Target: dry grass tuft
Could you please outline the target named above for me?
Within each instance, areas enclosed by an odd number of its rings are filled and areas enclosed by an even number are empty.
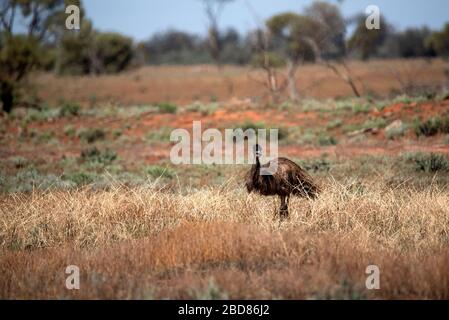
[[[246,195],[242,189],[232,186],[169,193],[152,186],[137,188],[113,187],[107,191],[92,191],[87,188],[74,191],[3,195],[0,199],[0,224],[1,261],[0,298],[287,298],[348,299],[381,298],[449,298],[449,212],[447,191],[431,186],[423,190],[387,187],[381,179],[373,183],[355,182],[342,184],[329,179],[322,195],[314,201],[293,199],[290,220],[281,224],[272,218],[277,206],[272,199]],[[65,267],[72,264],[78,265],[82,271],[81,290],[75,292],[65,289]],[[370,291],[365,288],[365,268],[372,263],[381,269],[381,290]]]

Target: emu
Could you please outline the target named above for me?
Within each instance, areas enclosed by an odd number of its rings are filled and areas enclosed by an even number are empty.
[[[266,196],[279,196],[281,201],[279,213],[281,219],[286,218],[289,216],[288,207],[290,196],[293,195],[311,199],[316,198],[320,190],[319,186],[314,182],[312,178],[307,172],[294,162],[286,158],[277,158],[261,166],[260,159],[262,152],[260,145],[255,145],[254,152],[256,161],[247,174],[246,181],[246,186],[248,193],[254,192]],[[277,170],[271,175],[260,175],[261,168],[268,168],[273,161],[277,161]]]

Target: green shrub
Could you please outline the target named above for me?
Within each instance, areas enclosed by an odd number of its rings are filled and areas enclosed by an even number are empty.
[[[78,137],[82,140],[90,144],[95,142],[97,141],[104,140],[106,136],[106,134],[104,130],[99,128],[90,128],[88,129],[81,129],[78,133]]]
[[[67,125],[64,129],[64,134],[68,137],[72,138],[76,136],[76,129],[71,125]]]
[[[118,137],[122,136],[123,132],[123,130],[119,129],[114,129],[112,133],[113,137],[116,138],[120,138]]]
[[[355,103],[352,107],[353,112],[356,114],[364,113],[368,113],[371,109],[370,105],[369,104]]]
[[[60,177],[53,174],[41,174],[36,168],[32,167],[28,167],[19,171],[12,179],[6,189],[9,192],[29,192],[36,188],[43,190],[50,189],[56,189],[60,188],[65,189],[72,187],[73,185],[62,180]]]
[[[440,123],[440,122],[439,118],[433,118],[423,122],[422,123],[419,119],[415,119],[413,123],[413,128],[416,135],[417,136],[432,136],[438,134]]]
[[[341,127],[343,123],[341,119],[337,119],[330,121],[327,126],[328,129],[335,129]]]
[[[145,136],[145,140],[149,142],[169,142],[171,133],[174,129],[170,127],[162,127],[155,130],[148,132]]]
[[[199,112],[204,116],[212,114],[218,109],[220,105],[217,102],[205,104],[200,102],[196,102],[186,107],[187,111],[192,112]]]
[[[101,151],[95,147],[91,147],[86,149],[81,152],[81,157],[80,155],[81,160],[86,162],[95,163],[106,165],[108,165],[114,162],[117,158],[117,154],[115,151],[108,149]]]
[[[364,122],[361,128],[362,129],[379,129],[384,128],[387,124],[386,120],[383,118],[377,118],[373,119],[370,119]]]
[[[153,178],[165,178],[170,179],[174,177],[175,176],[175,172],[171,169],[167,167],[157,166],[159,165],[153,165],[155,166],[150,166],[145,168],[145,173]]]
[[[26,124],[32,122],[43,122],[57,117],[58,115],[58,110],[56,109],[51,109],[45,108],[41,110],[33,109],[31,109],[27,110],[26,114],[23,120],[24,124]]]
[[[412,98],[409,96],[405,94],[403,94],[395,97],[392,102],[394,104],[400,103],[409,104],[412,102]]]
[[[284,140],[288,138],[289,134],[289,130],[283,127],[278,127],[280,128],[269,128],[272,129],[278,129],[278,140]],[[269,138],[269,133],[267,133],[267,134]]]
[[[432,173],[440,171],[449,171],[449,161],[444,155],[440,154],[430,153],[431,154],[423,153],[416,153],[414,154],[408,154],[405,159],[413,164],[414,170],[420,172]]]
[[[157,106],[160,113],[170,114],[174,114],[177,112],[178,108],[175,104],[170,103],[166,102],[162,103],[158,103]]]
[[[315,132],[311,129],[310,128],[303,131],[298,128],[292,127],[294,128],[290,128],[290,132],[289,139],[292,143],[297,143],[303,145],[308,145],[313,144],[317,141],[317,136]]]
[[[51,130],[47,131],[45,131],[38,135],[37,138],[38,142],[41,143],[47,143],[51,141],[51,140],[55,138],[55,132]]]
[[[320,171],[327,172],[331,169],[331,163],[328,159],[324,158],[316,158],[318,159],[303,160],[299,161],[299,163],[305,170],[310,171],[315,173]]]
[[[324,134],[320,134],[318,137],[317,141],[318,145],[323,146],[330,146],[337,145],[338,143],[338,141],[332,136],[331,136]]]
[[[16,156],[16,157],[11,158],[11,161],[15,168],[19,169],[24,168],[28,165],[28,160],[25,158],[20,156]]]
[[[417,118],[413,121],[413,128],[415,133],[418,137],[423,136],[433,136],[439,133],[449,133],[449,117],[443,117],[445,118],[437,117],[431,118],[426,121],[422,122]]]
[[[79,104],[74,102],[65,102],[62,106],[60,110],[59,115],[62,117],[73,116],[77,116],[80,114],[81,108]]]
[[[251,129],[255,130],[257,134],[257,130],[262,129],[267,129],[266,125],[262,122],[253,122],[248,120],[243,123],[235,127],[235,129],[241,129],[244,131]]]
[[[71,181],[77,185],[77,186],[81,186],[86,185],[93,183],[95,179],[95,175],[91,173],[81,172],[73,172],[75,173],[68,174],[64,176],[65,179]]]

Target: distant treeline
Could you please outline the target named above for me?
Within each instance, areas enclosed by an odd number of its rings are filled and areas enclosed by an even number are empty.
[[[442,32],[432,32],[428,27],[414,28],[409,28],[404,31],[389,31],[383,37],[372,49],[365,52],[361,49],[354,52],[351,58],[358,59],[381,58],[406,58],[448,56],[449,52],[449,23]],[[145,62],[150,65],[171,64],[183,64],[181,65],[208,63],[214,62],[208,51],[208,37],[203,38],[197,35],[175,30],[169,30],[154,35],[147,41],[143,42],[141,47],[145,54]],[[255,31],[243,36],[233,29],[228,29],[222,36],[223,47],[221,58],[222,64],[230,64],[243,65],[252,63],[254,55],[257,51],[257,45],[254,41]],[[322,53],[324,57],[336,59],[345,57],[344,49],[335,51]],[[357,41],[359,35],[355,34],[347,40],[350,44]]]
[[[133,39],[116,33],[103,33],[92,31],[90,24],[75,36],[69,34],[62,39],[61,60],[58,66],[57,52],[56,48],[49,49],[50,55],[45,66],[47,70],[55,70],[59,73],[72,74],[94,74],[119,72],[130,66],[173,64],[186,65],[216,63],[209,51],[209,40],[207,36],[203,37],[178,30],[169,30],[155,34],[148,40],[135,44]],[[349,53],[352,59],[388,58],[449,57],[449,23],[440,31],[432,31],[428,27],[410,28],[403,31],[396,31],[390,26],[386,27],[384,32],[378,41],[371,44],[364,44],[364,37],[370,37],[367,33],[356,32],[342,41],[348,42],[339,49],[332,48],[323,51],[323,57],[329,59],[340,59],[347,55],[346,48],[357,47]],[[221,51],[220,56],[220,63],[225,64],[246,65],[254,63],[255,57],[260,50],[257,36],[258,30],[242,35],[234,29],[230,28],[220,34]],[[277,43],[278,49],[286,43]]]
[[[338,7],[324,2],[317,1],[306,10],[303,15],[289,12],[272,17],[266,21],[266,26],[243,35],[232,28],[221,30],[216,26],[204,36],[172,29],[154,34],[148,40],[137,43],[131,38],[117,33],[105,33],[95,30],[91,21],[82,16],[81,30],[77,32],[65,31],[57,38],[45,44],[46,58],[41,65],[45,70],[52,70],[60,74],[95,74],[119,72],[128,68],[145,65],[178,64],[185,65],[210,63],[244,65],[252,64],[261,65],[257,61],[262,49],[277,55],[280,60],[290,51],[291,41],[286,41],[277,35],[272,23],[281,24],[284,28],[288,27],[292,16],[310,18],[315,21],[326,20],[326,30],[317,25],[311,27],[315,35],[310,35],[317,43],[322,59],[335,60],[346,58],[356,59],[385,58],[449,57],[449,23],[441,30],[432,30],[427,27],[409,28],[403,31],[398,31],[386,20],[382,18],[380,30],[367,30],[365,26],[366,17],[362,14],[351,17],[343,17]],[[307,44],[299,42],[304,48],[301,53],[305,61],[311,61],[312,53],[307,53]],[[299,21],[299,26],[305,30],[310,27],[310,21]],[[347,33],[351,25],[354,29],[351,35]],[[317,36],[324,39],[317,41]]]
[[[167,64],[192,64],[215,63],[209,52],[209,39],[206,37],[201,37],[197,35],[175,30],[170,30],[155,34],[149,40],[142,43],[141,47],[145,54],[145,62],[152,65]],[[248,64],[251,60],[253,51],[248,36],[243,37],[233,28],[227,30],[220,35],[220,39],[222,46],[220,58],[223,64]]]
[[[60,74],[77,75],[115,73],[134,67],[165,64],[196,64],[213,63],[218,66],[225,64],[253,65],[267,71],[271,93],[276,96],[283,88],[283,84],[277,84],[276,69],[287,65],[289,83],[292,99],[296,96],[294,81],[297,68],[305,61],[324,63],[347,81],[357,95],[357,89],[352,82],[350,75],[338,70],[338,66],[333,65],[328,61],[336,61],[343,65],[346,59],[433,57],[449,57],[449,23],[441,30],[431,30],[425,27],[397,31],[383,18],[380,30],[368,30],[365,25],[366,17],[362,14],[349,18],[343,16],[339,6],[323,1],[315,1],[302,12],[284,12],[271,17],[258,29],[243,35],[233,29],[223,30],[219,27],[218,14],[225,4],[233,0],[203,0],[209,23],[206,37],[175,30],[170,30],[152,35],[147,41],[136,43],[132,38],[116,33],[106,33],[96,30],[93,23],[86,16],[81,0],[3,0],[0,5],[0,101],[4,111],[10,112],[14,105],[19,104],[23,81],[32,70],[45,70]],[[74,5],[80,8],[80,30],[68,30],[65,26],[67,15],[65,11],[68,5]],[[349,29],[354,30],[351,35],[347,33]]]

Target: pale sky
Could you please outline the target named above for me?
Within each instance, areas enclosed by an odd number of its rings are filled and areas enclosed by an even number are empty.
[[[156,32],[167,30],[171,28],[199,34],[204,34],[207,24],[201,0],[84,0],[84,4],[88,17],[92,19],[95,27],[103,31],[115,31],[131,36],[137,40],[143,40],[147,39]],[[449,0],[343,0],[342,11],[345,16],[350,16],[357,13],[364,12],[367,6],[373,4],[378,6],[387,20],[400,30],[410,26],[419,26],[426,25],[434,29],[440,29],[445,22],[449,22]],[[220,23],[221,28],[233,27],[242,33],[257,27],[256,16],[263,20],[277,13],[285,11],[293,11],[300,12],[305,6],[310,4],[314,0],[236,0],[224,8]],[[337,3],[337,0],[328,0],[332,3]]]

